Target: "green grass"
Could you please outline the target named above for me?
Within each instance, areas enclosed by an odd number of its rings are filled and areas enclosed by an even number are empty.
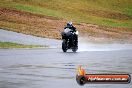
[[[128,28],[132,28],[132,1],[130,0],[13,0],[15,1],[7,0],[3,0],[5,1],[0,1],[0,7],[5,8],[10,8],[25,11],[33,13],[45,15],[54,17],[61,18],[68,20],[75,21],[79,23],[81,22],[85,23],[89,23],[106,26],[111,27],[119,27]],[[98,14],[99,13],[101,14]],[[112,14],[114,15],[111,15]]]
[[[0,42],[0,48],[4,49],[2,48],[6,49],[4,48],[35,48],[42,47],[44,46],[34,45],[26,45],[14,43],[8,42]]]

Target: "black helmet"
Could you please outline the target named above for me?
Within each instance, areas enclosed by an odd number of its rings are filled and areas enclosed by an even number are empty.
[[[72,25],[73,27],[72,22],[68,22],[67,25],[67,27],[72,27]]]

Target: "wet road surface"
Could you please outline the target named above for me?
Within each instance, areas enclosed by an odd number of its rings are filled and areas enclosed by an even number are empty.
[[[58,47],[61,43],[61,41],[59,40],[44,38],[38,37],[30,35],[28,35],[20,33],[9,31],[1,29],[0,30],[0,41],[3,42],[11,42],[20,44],[31,45],[40,45],[44,46],[42,45],[46,46],[44,45],[49,46],[53,48],[54,47]]]
[[[70,51],[66,53],[63,53],[61,49],[0,49],[0,88],[82,88],[82,87],[77,84],[75,79],[76,73],[76,68],[80,65],[81,65],[85,68],[87,73],[128,73],[132,75],[132,49],[121,50],[101,51],[78,51],[77,53],[73,53]],[[132,83],[128,84],[88,84],[84,85],[83,88],[128,88],[132,88]]]

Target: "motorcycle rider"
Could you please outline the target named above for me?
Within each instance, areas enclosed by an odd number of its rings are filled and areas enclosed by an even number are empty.
[[[65,28],[64,29],[68,28],[71,29],[71,32],[76,32],[77,30],[76,29],[72,24],[72,22],[68,22]]]
[[[69,28],[73,34],[72,39],[72,40],[75,39],[75,43],[77,43],[74,45],[78,46],[78,35],[75,33],[77,32],[76,28],[72,25],[72,22],[68,22],[66,26],[65,28],[64,26],[64,30],[67,28]]]

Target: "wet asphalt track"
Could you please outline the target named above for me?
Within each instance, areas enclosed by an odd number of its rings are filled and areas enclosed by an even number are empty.
[[[53,49],[0,49],[0,88],[132,88],[132,83],[128,84],[87,84],[82,87],[77,84],[75,79],[76,73],[76,68],[80,65],[84,65],[82,66],[86,69],[87,73],[128,73],[132,75],[132,49],[108,51],[78,51],[77,53],[73,53],[70,51],[66,53],[63,53],[61,49],[55,49],[57,48]]]
[[[68,53],[63,53],[61,49],[56,47],[61,47],[61,41],[57,40],[51,39],[42,38],[15,32],[7,31],[0,29],[0,41],[8,42],[12,42],[24,44],[43,45],[49,45],[51,49],[0,49],[0,88],[82,88],[82,87],[77,84],[75,79],[76,73],[76,68],[80,65],[81,65],[86,69],[87,73],[128,73],[132,75],[132,45],[130,44],[89,44],[84,41],[84,42],[79,40],[79,50],[77,53],[73,53],[69,50]],[[83,88],[128,88],[132,88],[132,83],[128,84],[88,84],[83,86]]]

